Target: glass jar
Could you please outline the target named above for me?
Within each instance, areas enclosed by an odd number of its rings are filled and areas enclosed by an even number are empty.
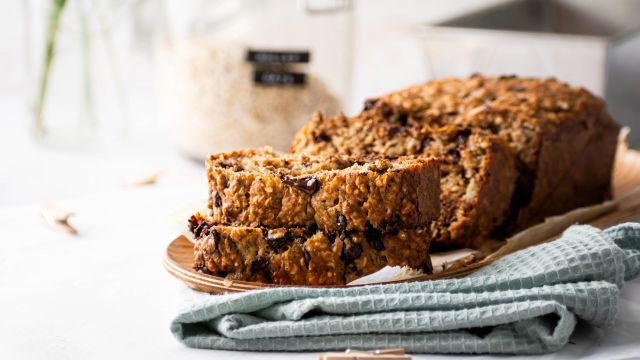
[[[95,144],[98,126],[114,132],[122,133],[126,129],[127,110],[126,77],[124,57],[129,61],[131,52],[122,38],[128,34],[131,8],[125,1],[95,1],[33,0],[25,3],[24,21],[25,25],[25,60],[27,64],[28,103],[32,121],[33,134],[40,143],[57,147],[75,148]]]
[[[323,1],[233,0],[201,1],[168,1],[169,31],[157,49],[157,63],[161,113],[169,118],[171,133],[178,148],[193,158],[202,159],[209,153],[269,145],[278,150],[288,151],[293,135],[317,109],[330,116],[338,113],[347,99],[350,75],[352,26],[351,2],[346,0]]]

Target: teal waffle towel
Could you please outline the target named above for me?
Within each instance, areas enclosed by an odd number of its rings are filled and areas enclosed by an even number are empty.
[[[171,332],[188,347],[253,351],[316,351],[402,347],[412,353],[486,353],[529,354],[551,352],[559,349],[567,343],[578,321],[601,327],[611,326],[615,318],[618,294],[625,281],[636,277],[640,272],[640,224],[627,223],[602,231],[589,226],[572,226],[556,241],[529,248],[507,256],[465,278],[445,280],[335,289],[281,288],[218,296],[209,296],[180,313],[171,323]]]

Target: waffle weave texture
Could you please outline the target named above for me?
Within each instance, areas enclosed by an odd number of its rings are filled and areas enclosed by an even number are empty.
[[[403,347],[409,353],[459,353],[536,354],[556,351],[568,342],[578,320],[599,327],[608,327],[614,322],[619,291],[625,282],[640,275],[640,223],[626,223],[604,230],[584,225],[571,226],[558,240],[519,251],[501,259],[464,278],[433,281],[333,289],[287,287],[235,294],[204,297],[179,313],[170,325],[172,333],[188,347],[252,351],[317,351]]]

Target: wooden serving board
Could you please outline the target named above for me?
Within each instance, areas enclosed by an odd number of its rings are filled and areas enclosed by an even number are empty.
[[[533,231],[544,235],[530,237],[525,241],[514,241],[508,240],[503,247],[477,261],[464,266],[453,267],[438,273],[417,276],[407,279],[383,282],[390,283],[432,280],[464,276],[512,252],[528,246],[554,240],[567,227],[576,222],[587,223],[602,228],[630,221],[640,221],[640,152],[620,148],[614,171],[614,183],[613,187],[614,201],[588,209],[587,214],[581,214],[579,210],[576,214],[554,224],[545,224],[536,226],[544,231]],[[168,245],[162,263],[168,272],[194,289],[205,292],[217,294],[286,286],[233,280],[226,279],[197,272],[192,269],[193,261],[193,244],[186,236],[179,236]],[[344,285],[340,286],[314,286],[340,288],[364,285]],[[595,214],[595,216],[586,217],[590,214]]]

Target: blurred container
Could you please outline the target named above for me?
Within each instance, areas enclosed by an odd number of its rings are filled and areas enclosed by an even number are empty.
[[[314,111],[320,110],[329,115],[338,113],[349,92],[352,29],[351,4],[350,0],[331,0],[327,1],[229,0],[205,1],[168,1],[169,32],[157,51],[157,66],[162,113],[169,118],[171,133],[178,148],[191,157],[202,160],[208,153],[269,145],[279,150],[287,151],[294,134],[310,117]]]
[[[631,146],[640,146],[640,129],[634,131],[634,127],[640,127],[640,0],[519,0],[491,7],[432,25],[421,26],[420,31],[425,49],[427,71],[433,79],[450,76],[464,77],[476,72],[490,75],[515,74],[526,76],[553,77],[577,86],[583,86],[607,100],[609,110],[618,121],[633,128],[629,138]]]

